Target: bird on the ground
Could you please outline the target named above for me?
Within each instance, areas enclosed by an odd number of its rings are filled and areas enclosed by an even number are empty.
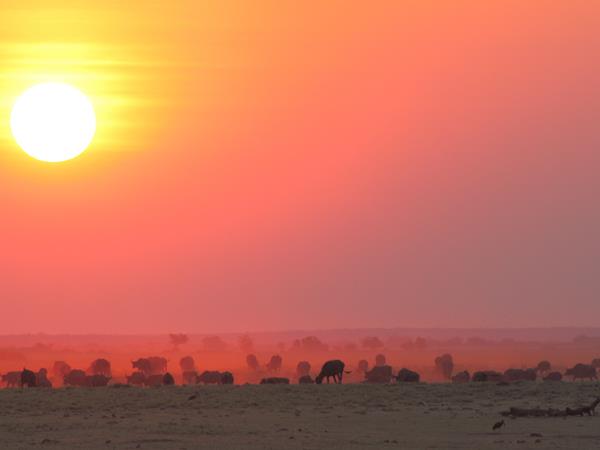
[[[189,400],[193,400],[197,398],[197,396],[198,395],[194,394],[192,395],[187,399]]]
[[[494,431],[500,428],[505,425],[505,421],[503,420],[501,420],[501,421],[494,424],[493,427],[493,431]]]

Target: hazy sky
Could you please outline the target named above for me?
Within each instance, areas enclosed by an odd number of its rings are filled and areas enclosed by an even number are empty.
[[[596,2],[571,0],[469,1],[193,1],[99,2],[2,0],[0,18],[0,332],[198,332],[347,327],[600,325],[600,7]],[[82,157],[53,166],[30,159],[13,143],[7,121],[13,101],[29,84],[58,79],[76,84],[92,98],[98,113],[98,139]]]

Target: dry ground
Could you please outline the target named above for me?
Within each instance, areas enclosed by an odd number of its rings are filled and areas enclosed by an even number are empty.
[[[0,390],[0,448],[5,449],[191,449],[474,449],[600,449],[600,417],[539,418],[507,420],[507,427],[492,433],[492,424],[501,419],[498,412],[511,406],[565,407],[588,403],[600,393],[600,385],[596,383],[543,383],[539,382],[500,386],[493,384],[450,385],[446,384],[395,385],[331,385],[168,387],[150,389],[123,387],[87,389],[26,390],[8,389]]]

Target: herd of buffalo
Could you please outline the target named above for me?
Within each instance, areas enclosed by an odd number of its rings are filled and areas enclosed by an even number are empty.
[[[595,359],[589,364],[577,364],[563,373],[553,370],[550,361],[541,361],[535,368],[519,369],[509,369],[502,373],[490,370],[473,372],[472,376],[468,371],[454,372],[454,363],[451,355],[445,354],[435,358],[435,370],[440,377],[455,383],[482,382],[496,382],[503,383],[521,381],[535,381],[539,379],[546,381],[560,381],[565,377],[569,377],[573,380],[584,379],[597,380],[597,370],[600,366],[600,359]],[[57,385],[87,387],[99,387],[106,386],[112,381],[112,372],[111,363],[105,359],[95,359],[86,370],[73,368],[64,361],[56,361],[52,367],[52,381],[48,376],[48,369],[42,368],[36,372],[26,369],[6,373],[2,375],[2,381],[6,387],[53,387],[53,382]],[[132,373],[124,378],[127,385],[151,387],[176,384],[175,378],[167,369],[168,361],[163,357],[153,356],[132,361]],[[405,368],[400,369],[396,375],[391,366],[387,364],[385,355],[376,355],[374,367],[370,368],[367,360],[358,361],[355,371],[368,383],[419,382],[421,378],[419,373]],[[296,367],[296,375],[299,384],[320,384],[326,382],[342,383],[343,376],[352,371],[346,371],[344,362],[340,360],[331,360],[324,363],[316,378],[311,376],[311,364],[307,361],[300,361]],[[198,372],[193,357],[187,356],[180,360],[181,383],[185,385],[206,384],[234,384],[234,376],[231,372],[209,371]],[[269,375],[278,375],[282,367],[282,357],[275,354],[265,366]],[[269,376],[261,379],[260,384],[290,384],[290,379],[282,376]],[[249,370],[257,372],[262,368],[255,355],[247,355],[246,362]]]

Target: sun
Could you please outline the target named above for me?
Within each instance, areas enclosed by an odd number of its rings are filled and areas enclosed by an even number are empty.
[[[76,157],[86,150],[92,141],[96,131],[96,117],[92,103],[80,90],[68,84],[62,83],[50,82],[35,85],[26,90],[15,102],[11,115],[11,130],[18,145],[28,154],[34,158],[47,162],[63,162]]]

